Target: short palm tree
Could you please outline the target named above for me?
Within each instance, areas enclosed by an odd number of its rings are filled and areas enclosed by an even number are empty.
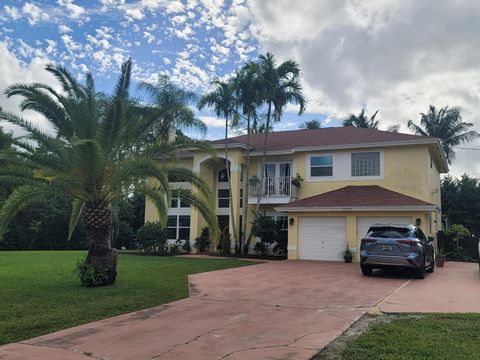
[[[155,119],[152,131],[154,138],[167,141],[169,137],[169,131],[173,128],[185,130],[186,129],[193,129],[205,133],[207,129],[206,125],[202,121],[196,117],[194,112],[189,106],[195,101],[196,97],[195,93],[184,89],[172,83],[167,76],[162,76],[156,84],[144,82],[137,87],[146,93],[148,100],[148,104],[142,104],[140,111],[149,117]]]
[[[410,119],[407,126],[418,135],[436,137],[440,139],[448,163],[451,164],[455,157],[455,147],[461,144],[473,141],[480,138],[480,133],[470,129],[475,124],[462,121],[461,110],[459,107],[450,107],[446,106],[437,111],[435,106],[430,105],[428,113],[421,113],[420,125],[416,124]]]
[[[343,122],[343,126],[348,127],[358,127],[363,128],[378,129],[379,125],[379,121],[375,119],[379,111],[380,110],[376,110],[372,116],[368,117],[365,113],[365,109],[363,107],[361,111],[358,115],[353,114],[353,113],[348,116]]]
[[[319,129],[322,127],[322,123],[318,120],[317,119],[313,119],[313,120],[306,121],[302,124],[300,126],[301,129],[306,129],[310,130],[315,129]]]
[[[64,194],[73,198],[69,234],[71,235],[79,219],[83,215],[86,237],[89,247],[84,267],[101,267],[105,277],[96,285],[105,285],[115,283],[117,255],[111,247],[111,206],[113,202],[135,191],[148,197],[156,207],[161,222],[165,223],[170,196],[180,197],[198,209],[212,227],[216,230],[216,221],[213,211],[204,199],[211,196],[209,186],[195,173],[175,166],[175,152],[187,147],[196,146],[209,150],[203,143],[193,141],[173,143],[158,142],[130,150],[153,126],[154,122],[151,118],[129,117],[129,92],[131,61],[127,61],[122,67],[120,76],[112,96],[100,100],[96,95],[93,78],[87,73],[86,84],[81,84],[62,66],[47,65],[46,70],[55,76],[61,86],[61,91],[57,91],[49,85],[36,83],[32,84],[15,84],[6,89],[7,97],[18,95],[22,97],[21,110],[32,110],[42,115],[54,130],[53,134],[46,133],[25,118],[6,112],[0,112],[0,119],[21,127],[27,135],[13,139],[14,148],[0,155],[8,162],[0,168],[0,185],[13,185],[13,189],[0,210],[0,240],[10,221],[24,208],[53,195]],[[175,189],[169,183],[169,178],[175,181],[189,181],[197,190]]]
[[[267,109],[266,113],[265,126],[262,163],[261,188],[263,188],[265,180],[265,174],[264,170],[266,161],[267,146],[269,130],[271,126],[271,120],[280,121],[284,110],[287,105],[291,103],[295,104],[299,106],[299,115],[304,113],[306,106],[306,100],[303,94],[302,87],[300,83],[300,69],[297,63],[292,60],[288,60],[277,66],[276,60],[273,54],[267,52],[266,55],[260,55],[257,61],[263,102]],[[256,210],[258,212],[262,196],[258,196]]]
[[[200,110],[204,109],[206,107],[211,108],[215,113],[217,117],[225,119],[225,165],[227,176],[227,180],[229,187],[230,200],[229,205],[232,227],[231,231],[233,240],[237,249],[240,249],[239,239],[236,224],[235,210],[232,203],[233,197],[230,175],[230,165],[228,149],[228,132],[229,126],[236,126],[239,120],[238,103],[235,92],[235,83],[232,78],[230,81],[224,81],[219,79],[215,79],[212,81],[213,89],[201,96],[197,105]]]

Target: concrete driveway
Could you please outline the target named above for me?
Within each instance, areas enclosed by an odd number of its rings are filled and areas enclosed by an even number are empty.
[[[368,310],[408,281],[408,277],[383,276],[365,277],[361,276],[358,264],[297,261],[281,261],[193,275],[190,279],[191,294],[190,298],[149,309],[83,325],[18,343],[0,347],[0,359],[104,359],[120,360],[127,359],[193,359],[197,360],[208,359],[308,359],[346,329]]]

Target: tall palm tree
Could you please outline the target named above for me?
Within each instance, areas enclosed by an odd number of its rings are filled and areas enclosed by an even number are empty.
[[[259,75],[262,88],[262,92],[263,102],[267,108],[265,124],[265,131],[263,147],[262,166],[262,173],[261,177],[260,188],[263,189],[265,181],[265,173],[264,171],[266,160],[267,147],[269,130],[271,125],[271,120],[276,121],[280,121],[285,108],[290,102],[299,106],[299,110],[298,114],[300,115],[305,111],[306,105],[306,100],[303,94],[302,87],[300,83],[300,70],[298,64],[292,60],[288,60],[277,66],[276,60],[273,54],[267,51],[266,55],[260,55],[257,61],[259,69]],[[261,200],[260,192],[257,200],[256,211],[258,212]]]
[[[318,129],[322,128],[322,124],[319,120],[315,119],[307,121],[306,121],[302,124],[300,126],[301,129],[307,129],[309,130],[314,129]]]
[[[379,111],[380,110],[376,110],[372,116],[368,117],[365,113],[365,109],[363,107],[361,111],[358,115],[353,114],[353,113],[348,116],[343,122],[343,126],[348,127],[358,127],[363,128],[378,129],[379,125],[379,121],[375,119]]]
[[[167,141],[169,137],[169,132],[171,128],[182,129],[196,129],[205,134],[207,129],[206,125],[196,117],[194,112],[189,106],[196,98],[195,93],[184,89],[172,83],[167,76],[163,76],[154,84],[144,82],[139,84],[138,88],[146,93],[149,101],[148,105],[142,104],[141,110],[148,116],[156,119],[155,124],[152,130],[154,137],[162,140]]]
[[[236,126],[239,120],[238,107],[238,101],[235,96],[235,84],[233,80],[225,81],[218,79],[214,79],[212,83],[214,87],[213,90],[202,95],[197,105],[200,110],[204,109],[206,107],[213,109],[217,117],[225,119],[225,165],[230,196],[229,207],[232,227],[231,232],[236,249],[240,248],[239,240],[236,225],[235,210],[233,206],[233,195],[231,183],[230,164],[228,150],[228,130],[230,125]]]
[[[244,183],[243,188],[244,194],[243,198],[248,200],[249,188],[250,152],[250,144],[253,124],[257,125],[258,114],[257,109],[261,106],[262,98],[261,85],[259,79],[259,70],[257,62],[249,61],[237,72],[234,81],[237,102],[242,114],[246,121],[247,139],[246,163],[244,169]],[[240,251],[248,252],[248,247],[244,246],[246,244],[248,212],[248,201],[244,201],[242,209],[242,227],[239,241]]]
[[[55,76],[61,87],[60,93],[48,84],[14,84],[6,89],[7,96],[22,96],[21,110],[33,110],[42,115],[56,132],[52,134],[45,133],[32,122],[12,113],[0,112],[0,119],[21,127],[27,135],[13,139],[14,148],[1,156],[7,160],[7,165],[0,168],[0,182],[2,186],[13,185],[13,189],[0,210],[0,239],[5,232],[8,224],[22,209],[46,198],[60,194],[68,195],[73,199],[69,231],[70,237],[79,219],[83,215],[86,237],[89,247],[84,267],[101,267],[106,275],[97,285],[106,285],[115,283],[117,256],[115,250],[111,248],[111,205],[120,198],[135,191],[148,197],[156,207],[161,223],[165,223],[169,201],[172,196],[180,197],[198,210],[215,230],[216,219],[213,211],[202,198],[211,195],[208,185],[195,173],[175,166],[175,152],[193,145],[208,150],[204,143],[194,141],[173,143],[157,142],[129,151],[151,128],[155,122],[150,118],[128,117],[131,60],[122,65],[120,76],[112,96],[99,101],[96,95],[92,74],[87,74],[85,84],[80,84],[63,66],[47,65],[46,70]],[[190,181],[198,191],[173,188],[168,181],[169,177],[181,181]],[[151,180],[141,182],[137,180],[147,178]],[[137,184],[136,188],[132,189],[132,184]]]
[[[436,137],[440,139],[448,163],[451,164],[455,157],[455,147],[461,144],[473,141],[480,138],[480,134],[473,130],[468,130],[475,125],[462,120],[460,107],[450,107],[446,106],[437,111],[435,106],[430,105],[428,113],[421,113],[420,125],[416,124],[410,119],[407,126],[418,135]]]

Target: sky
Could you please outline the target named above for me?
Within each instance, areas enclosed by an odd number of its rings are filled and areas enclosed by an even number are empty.
[[[382,129],[399,123],[401,132],[409,132],[406,125],[409,119],[417,121],[430,104],[440,107],[447,105],[461,107],[464,120],[475,124],[475,130],[480,131],[480,5],[477,0],[271,0],[35,0],[27,1],[1,0],[0,6],[0,104],[6,110],[18,112],[18,99],[5,99],[4,88],[14,82],[55,82],[44,70],[45,64],[53,62],[66,66],[82,80],[89,71],[93,73],[99,90],[111,92],[122,62],[132,57],[134,82],[154,82],[162,75],[167,75],[176,83],[199,94],[209,89],[211,80],[216,76],[226,77],[248,60],[270,50],[280,62],[291,58],[298,63],[302,71],[302,82],[308,102],[307,111],[299,118],[295,106],[290,106],[275,130],[297,129],[304,120],[321,119],[325,126],[339,126],[341,119],[364,108],[372,115],[378,108]],[[465,173],[480,178],[480,142],[462,145],[451,168],[451,175],[458,176]],[[206,110],[197,115],[208,124],[207,135],[192,134],[210,139],[222,137],[223,121]],[[46,126],[42,118],[31,112],[26,116],[42,127]]]

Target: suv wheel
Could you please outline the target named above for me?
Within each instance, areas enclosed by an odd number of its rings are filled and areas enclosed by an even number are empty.
[[[419,269],[416,270],[415,274],[415,278],[420,279],[424,279],[426,270],[425,265],[425,258],[424,258],[421,265]]]
[[[426,271],[429,273],[433,273],[435,268],[435,261],[436,260],[432,259],[429,269]]]
[[[371,276],[373,271],[374,270],[370,267],[366,266],[361,266],[361,270],[363,275],[366,276]]]

